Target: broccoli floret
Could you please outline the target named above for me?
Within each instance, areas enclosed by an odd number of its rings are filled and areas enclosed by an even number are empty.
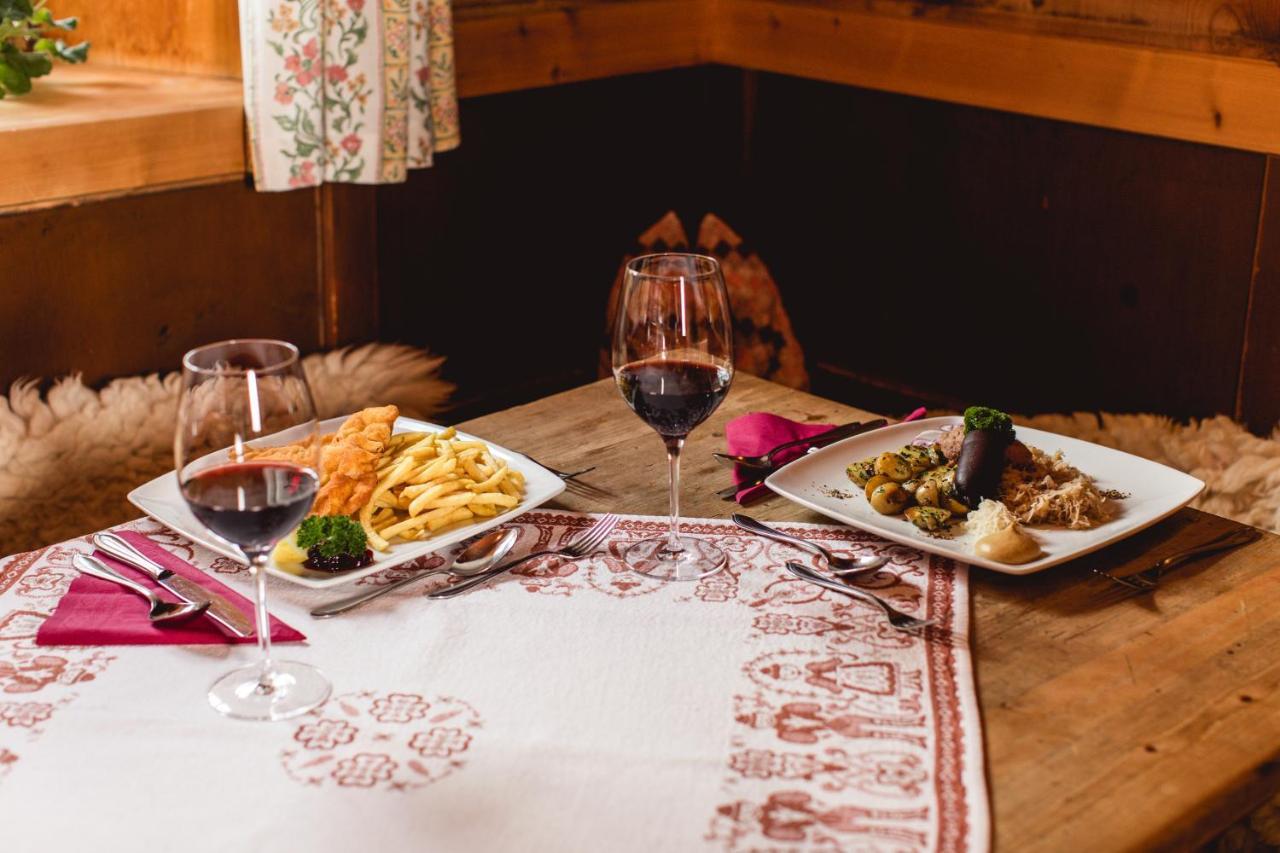
[[[356,520],[348,516],[313,516],[304,520],[300,526],[297,535],[298,546],[309,551],[313,549],[318,556],[325,558],[335,558],[347,555],[359,558],[363,556],[367,547],[367,538],[364,530]]]
[[[1005,434],[1012,440],[1014,433],[1013,422],[1009,415],[996,409],[982,406],[974,406],[966,409],[964,413],[964,424],[966,433],[976,430],[990,431]]]

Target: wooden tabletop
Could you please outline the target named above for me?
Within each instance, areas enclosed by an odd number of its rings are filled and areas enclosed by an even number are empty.
[[[972,569],[973,633],[997,850],[1123,850],[1191,847],[1209,838],[1280,789],[1280,537],[1268,534],[1249,546],[1196,561],[1169,575],[1154,596],[1120,599],[1090,569],[1132,571],[1239,524],[1189,508],[1122,543],[1036,575],[1019,577]],[[586,479],[617,496],[603,501],[567,491],[557,501],[564,509],[664,515],[667,508],[667,466],[660,438],[625,406],[612,380],[603,381],[468,422],[461,427],[565,470],[598,465]],[[710,454],[722,448],[725,421],[749,411],[767,411],[805,422],[845,422],[870,413],[738,373],[730,395],[714,416],[691,436],[683,456],[682,514],[723,519],[737,508],[712,494],[730,482],[726,471]],[[750,513],[764,520],[822,521],[826,519],[777,496],[752,505]]]

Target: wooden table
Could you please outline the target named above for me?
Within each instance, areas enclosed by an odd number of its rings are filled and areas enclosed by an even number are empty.
[[[1090,569],[1131,571],[1238,524],[1188,508],[1142,534],[1077,561],[1024,578],[973,569],[973,623],[979,697],[984,719],[996,847],[1003,850],[1116,850],[1191,847],[1209,838],[1280,788],[1280,569],[1280,537],[1268,534],[1250,546],[1202,559],[1176,571],[1154,596],[1117,600]],[[610,379],[459,425],[563,469],[598,465],[587,479],[617,495],[604,501],[565,491],[558,503],[573,510],[665,514],[667,465],[660,440],[624,404]],[[682,514],[722,519],[737,508],[712,494],[728,482],[727,472],[710,454],[722,447],[725,421],[749,411],[767,411],[806,422],[845,422],[870,413],[741,374],[721,409],[689,439],[683,462]],[[775,496],[752,507],[750,513],[765,520],[818,521],[818,515]]]

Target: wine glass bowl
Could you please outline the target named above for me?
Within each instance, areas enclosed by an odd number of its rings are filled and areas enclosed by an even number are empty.
[[[198,348],[185,354],[175,436],[175,461],[181,494],[194,515],[209,531],[240,549],[251,566],[255,584],[256,627],[261,663],[229,672],[210,687],[209,701],[221,714],[244,719],[277,720],[305,713],[323,703],[331,691],[328,679],[307,664],[271,660],[270,618],[266,608],[265,569],[274,546],[308,515],[317,490],[320,446],[315,409],[296,347],[283,341],[231,340]]]
[[[728,298],[718,261],[708,256],[674,253],[641,256],[627,263],[613,341],[613,371],[623,397],[632,410],[661,436],[667,449],[670,469],[670,528],[667,535],[633,544],[623,558],[635,571],[664,580],[695,580],[719,570],[726,562],[725,555],[709,542],[679,533],[679,456],[688,434],[716,410],[729,391],[733,375],[732,325]]]

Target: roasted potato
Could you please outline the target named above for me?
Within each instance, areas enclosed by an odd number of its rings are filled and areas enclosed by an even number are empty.
[[[869,479],[864,488],[864,492],[868,500],[877,487],[885,483],[894,482],[888,477],[882,474],[878,474]]]
[[[914,506],[905,511],[906,518],[923,531],[936,531],[946,526],[951,517],[951,513],[945,509],[929,506]]]
[[[850,464],[846,469],[846,473],[850,480],[860,487],[865,487],[867,483],[876,473],[875,467],[876,461],[874,458]]]
[[[936,480],[925,480],[914,492],[915,499],[920,506],[937,507],[941,506],[941,494]]]
[[[886,452],[879,455],[875,461],[875,472],[888,477],[896,482],[901,483],[911,478],[914,472],[907,460],[900,454],[892,452]]]
[[[887,515],[894,515],[900,513],[909,503],[912,496],[897,482],[890,481],[882,483],[874,489],[868,497],[869,504],[879,513]]]

